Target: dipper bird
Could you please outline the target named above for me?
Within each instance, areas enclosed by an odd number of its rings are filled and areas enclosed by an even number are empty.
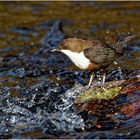
[[[104,70],[119,57],[120,57],[123,55],[125,47],[126,47],[126,43],[135,37],[135,35],[133,35],[126,37],[123,41],[117,40],[114,43],[110,44],[105,43],[98,40],[85,40],[77,38],[69,38],[64,40],[60,43],[59,47],[51,51],[58,51],[63,53],[69,57],[75,65],[81,69],[85,70],[89,70],[92,73],[89,81],[88,86],[91,86],[91,84],[93,80],[93,74],[94,70]],[[104,85],[105,81],[105,71],[103,75],[103,80],[102,85]]]

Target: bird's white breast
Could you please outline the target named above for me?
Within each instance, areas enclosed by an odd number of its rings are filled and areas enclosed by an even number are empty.
[[[73,52],[69,50],[61,50],[61,52],[62,52],[68,56],[72,61],[75,65],[81,69],[87,69],[90,63],[90,60],[85,57],[83,51],[79,53],[77,52]]]

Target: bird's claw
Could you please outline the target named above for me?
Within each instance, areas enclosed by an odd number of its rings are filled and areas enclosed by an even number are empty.
[[[103,86],[100,87],[106,92],[108,90]]]

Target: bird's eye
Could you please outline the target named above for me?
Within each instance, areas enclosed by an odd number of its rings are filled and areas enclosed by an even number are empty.
[[[63,45],[63,49],[66,49],[68,47],[65,45]]]

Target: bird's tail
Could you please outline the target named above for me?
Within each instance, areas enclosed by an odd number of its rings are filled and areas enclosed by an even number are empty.
[[[126,37],[123,42],[126,43],[130,41],[131,40],[136,37],[135,35],[131,35],[131,36]]]
[[[133,35],[130,35],[132,36],[128,36],[122,41],[118,40],[112,47],[114,48],[112,49],[115,49],[117,53],[123,53],[124,49],[129,41],[130,41],[137,36]]]

